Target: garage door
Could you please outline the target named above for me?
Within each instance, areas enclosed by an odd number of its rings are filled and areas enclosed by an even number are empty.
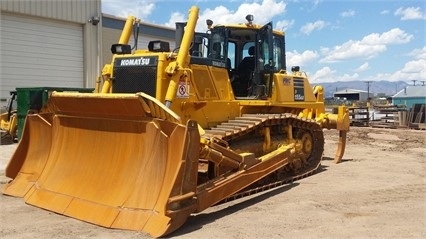
[[[83,87],[83,29],[82,25],[44,19],[5,14],[2,12],[1,16],[0,37],[1,50],[0,65],[1,92],[2,105],[4,105],[4,99],[9,97],[9,91],[13,90],[17,87]]]

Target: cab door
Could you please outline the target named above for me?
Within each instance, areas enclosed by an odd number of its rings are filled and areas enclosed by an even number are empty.
[[[274,69],[274,59],[273,52],[274,54],[273,43],[273,34],[272,22],[269,22],[261,28],[256,37],[256,52],[255,71],[254,82],[256,86],[258,96],[265,97],[271,97],[272,91],[272,85]]]

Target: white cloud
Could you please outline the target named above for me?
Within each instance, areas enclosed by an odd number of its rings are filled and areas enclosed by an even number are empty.
[[[418,60],[410,61],[406,63],[402,69],[395,72],[391,74],[387,75],[389,81],[397,81],[401,80],[404,81],[410,81],[414,80],[419,81],[426,81],[426,68],[424,67],[426,64],[426,59],[420,59]]]
[[[377,55],[377,54],[386,50],[386,45],[370,45],[366,44],[361,41],[355,41],[351,40],[339,46],[335,46],[333,49],[323,49],[324,58],[319,61],[322,63],[328,63],[337,62],[349,59],[360,58],[369,59]]]
[[[388,10],[384,10],[380,12],[380,14],[385,15],[389,14],[391,12]]]
[[[366,36],[361,40],[358,41],[350,40],[342,44],[343,45],[336,46],[332,49],[328,48],[322,48],[321,51],[325,56],[320,62],[336,62],[344,60],[358,58],[365,59],[369,59],[374,57],[378,54],[387,50],[387,45],[404,44],[410,42],[413,38],[413,36],[398,28],[395,28],[381,34],[375,33]]]
[[[135,3],[134,1],[111,0],[102,0],[102,12],[115,15],[121,17],[126,18],[130,15],[135,16],[143,20],[147,19],[151,14],[155,8],[155,0],[140,0]],[[117,12],[117,6],[120,6],[120,8]]]
[[[315,11],[323,0],[314,0],[312,1],[305,1],[310,4],[307,4],[307,6],[301,6],[301,9],[308,11],[306,12],[311,12]],[[288,0],[285,2],[292,2],[293,4],[295,3],[299,3],[302,1],[298,0]]]
[[[284,31],[284,32],[291,28],[294,25],[295,21],[296,20],[281,20],[283,21],[278,21],[276,24],[275,28],[279,30]]]
[[[301,27],[300,31],[305,34],[308,35],[310,35],[311,32],[315,30],[319,30],[323,29],[326,25],[326,23],[324,21],[320,20],[317,21],[308,23]]]
[[[256,1],[252,3],[244,3],[239,6],[236,10],[229,9],[226,7],[221,5],[216,7],[212,9],[208,8],[204,10],[200,9],[200,13],[196,30],[201,32],[207,30],[206,24],[202,24],[208,19],[213,20],[214,24],[235,23],[242,23],[246,22],[245,18],[247,14],[252,14],[254,17],[254,22],[258,24],[265,24],[269,22],[272,18],[276,16],[284,13],[286,8],[286,4],[282,1],[272,0],[264,0],[262,1]],[[167,24],[173,21],[171,18]],[[187,17],[187,13],[185,13],[185,17]]]
[[[415,49],[409,53],[409,55],[414,57],[416,59],[426,59],[426,46],[425,46],[421,49]]]
[[[413,7],[401,8],[403,7],[399,8],[394,12],[395,17],[396,16],[401,16],[401,20],[411,20],[426,19],[426,17],[421,10],[420,7]]]
[[[309,76],[309,78],[311,82],[331,82],[336,81],[334,75],[336,71],[333,71],[330,67],[326,66],[328,67],[323,67],[323,68],[317,71],[311,76]]]
[[[355,74],[348,74],[338,75],[336,71],[327,66],[315,72],[310,78],[311,81],[322,82],[350,81],[359,80],[365,80],[378,81],[382,80],[395,81],[403,81],[407,82],[415,80],[418,81],[426,81],[426,46],[420,49],[415,49],[408,54],[414,58],[403,65],[402,68],[393,72],[385,73],[379,73],[375,75],[369,76],[362,76],[358,74],[371,68],[370,67],[367,61],[355,69]]]
[[[317,52],[313,51],[307,50],[302,53],[299,53],[295,50],[291,52],[286,52],[286,57],[287,65],[290,66],[301,66],[303,70],[303,66],[307,66],[307,63],[311,62],[319,57],[319,55]]]
[[[369,66],[368,62],[366,62],[364,63],[356,69],[355,68],[355,72],[363,72],[369,69],[370,69]]]
[[[323,83],[330,82],[334,82],[341,81],[339,82],[351,81],[355,81],[360,79],[360,75],[357,73],[350,75],[349,74],[337,75],[335,70],[332,70],[330,67],[326,66],[319,70],[314,73],[313,75],[309,77],[311,82],[319,82]]]
[[[170,17],[169,21],[168,22],[163,25],[165,25],[172,28],[175,28],[176,24],[176,22],[183,22],[187,21],[187,16],[179,12],[173,12]]]
[[[404,44],[410,42],[413,37],[413,36],[398,28],[394,28],[389,31],[381,34],[375,33],[373,33],[363,38],[361,42],[362,42],[369,45],[392,44]]]
[[[353,10],[349,10],[342,12],[340,15],[343,17],[353,17],[355,15],[355,11]]]
[[[351,75],[347,74],[345,74],[341,76],[340,76],[334,81],[338,80],[336,81],[353,81],[358,79],[359,78],[359,74],[357,73],[355,73]]]
[[[313,5],[313,8],[315,8],[320,4],[322,0],[314,0],[312,1]]]
[[[413,60],[406,63],[405,64],[402,68],[402,69],[396,71],[392,73],[380,73],[374,76],[369,77],[367,80],[377,81],[381,80],[396,81],[403,81],[407,82],[415,80],[418,81],[426,81],[426,68],[424,67],[426,64],[426,59],[419,59],[417,60]]]
[[[424,74],[426,71],[426,67],[425,69],[426,63],[426,59],[420,59],[416,60],[410,61],[406,63],[401,71],[402,73],[406,73],[411,74],[409,73],[414,73],[418,74],[423,72]]]

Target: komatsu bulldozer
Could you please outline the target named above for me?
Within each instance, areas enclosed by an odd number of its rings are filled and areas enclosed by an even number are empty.
[[[128,17],[118,44],[112,45],[113,61],[104,67],[98,83],[97,93],[69,93],[53,92],[43,110],[27,116],[21,140],[6,169],[6,176],[12,179],[3,189],[4,194],[24,198],[26,203],[108,228],[116,228],[143,231],[157,237],[169,234],[183,225],[189,216],[229,199],[272,188],[313,174],[320,165],[324,149],[323,129],[336,129],[339,133],[339,142],[334,161],[339,162],[343,156],[349,123],[348,110],[342,106],[334,113],[326,113],[322,86],[310,86],[306,74],[296,66],[286,71],[284,32],[272,30],[272,22],[262,26],[253,23],[253,15],[246,16],[247,23],[216,25],[208,19],[208,31],[200,33],[195,32],[199,9],[194,6],[189,11],[188,22],[176,24],[176,49],[171,51],[169,42],[151,41],[146,49],[133,49],[128,44],[133,29],[140,21],[134,17]]]

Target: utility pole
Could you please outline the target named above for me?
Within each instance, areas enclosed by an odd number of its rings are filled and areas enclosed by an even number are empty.
[[[367,85],[367,108],[370,109],[370,85],[371,81],[365,81],[365,82]]]
[[[370,83],[371,85],[372,81],[365,81],[365,82],[367,85],[367,93],[368,91],[367,95],[367,99],[369,102],[370,98]]]

